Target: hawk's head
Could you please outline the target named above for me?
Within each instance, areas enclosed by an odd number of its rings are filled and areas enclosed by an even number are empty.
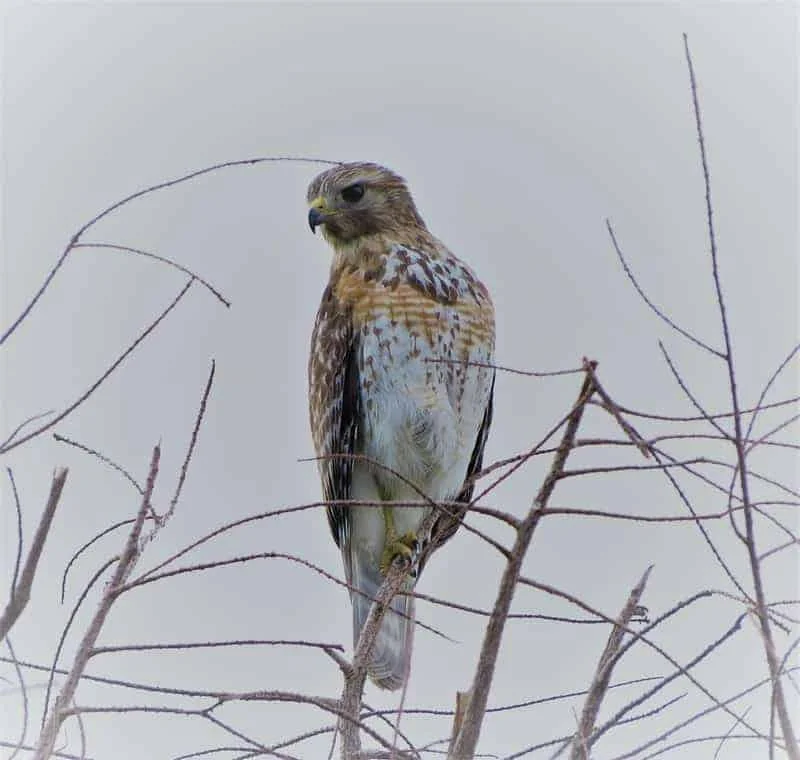
[[[427,229],[417,211],[404,179],[388,169],[373,163],[358,162],[338,165],[318,175],[310,184],[307,196],[310,208],[308,218],[312,231],[322,224],[324,237],[335,247],[339,244],[352,242],[361,237],[381,233],[404,232],[413,229]]]

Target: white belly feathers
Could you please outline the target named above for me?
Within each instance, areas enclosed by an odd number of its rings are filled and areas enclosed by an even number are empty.
[[[453,499],[461,489],[487,402],[490,385],[490,371],[484,368],[453,363],[463,351],[453,351],[456,340],[452,335],[438,336],[435,347],[420,335],[411,335],[407,329],[387,317],[375,318],[378,329],[361,338],[361,384],[363,419],[363,454],[387,467],[374,466],[372,471],[383,500],[418,500],[422,498],[415,489],[390,473],[390,468],[415,485],[431,500]],[[473,362],[489,362],[485,351],[476,346],[464,358]]]

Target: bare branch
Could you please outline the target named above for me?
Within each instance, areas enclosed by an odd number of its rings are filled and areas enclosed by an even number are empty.
[[[619,406],[620,411],[629,415],[658,421],[679,423],[684,422],[701,422],[710,419],[717,420],[735,417],[735,412],[708,413],[706,416],[680,416],[657,414],[634,409],[629,407]],[[783,400],[738,411],[740,415],[752,414],[764,410],[778,408],[791,405],[796,405],[800,400],[800,396],[795,396]]]
[[[783,371],[800,350],[800,344],[796,344],[771,375],[760,394],[756,404],[756,410],[753,414],[747,427],[746,438],[750,438],[758,416],[758,410],[763,403],[769,391]]]
[[[626,713],[638,706],[666,687],[670,683],[681,676],[685,676],[696,685],[700,685],[689,671],[706,658],[739,630],[745,614],[741,614],[736,620],[721,636],[706,647],[684,666],[680,666],[670,675],[619,710],[592,734],[589,744],[594,745],[600,737],[617,724]],[[755,735],[760,733],[745,721],[744,717],[734,712],[722,701],[711,695],[704,687],[700,688],[715,701],[715,706],[722,709],[751,730]],[[646,639],[641,639],[649,643]]]
[[[456,705],[453,720],[452,731],[448,749],[448,755],[452,755],[455,745],[456,740],[460,732],[463,725],[466,713],[471,697],[471,691],[456,691]]]
[[[166,264],[195,279],[213,294],[222,304],[228,308],[232,305],[224,296],[206,280],[191,270],[176,262],[166,257],[139,249],[127,246],[109,243],[88,242],[74,244],[72,249],[81,248],[101,248],[123,252],[127,252],[152,259]]]
[[[76,689],[107,616],[119,593],[119,589],[134,566],[138,557],[138,543],[146,515],[151,508],[150,502],[158,470],[160,455],[160,446],[155,446],[152,456],[144,495],[134,524],[130,532],[123,552],[119,559],[111,580],[104,590],[99,606],[81,641],[71,670],[45,722],[33,760],[47,760],[53,750],[58,733],[69,705],[73,703]]]
[[[734,574],[733,571],[723,557],[716,545],[712,540],[702,521],[696,521],[696,525],[707,545],[711,551],[717,562],[734,585],[744,597],[748,596],[744,588]],[[672,472],[665,468],[662,471],[672,487],[678,495],[681,501],[693,517],[697,517],[697,513],[691,501],[687,496],[685,491],[678,482]],[[666,455],[654,448],[652,448],[655,457],[658,462],[662,462]]]
[[[730,436],[714,418],[705,409],[689,388],[686,382],[678,370],[662,341],[659,341],[658,344],[662,354],[674,378],[685,395],[698,412],[702,415],[703,419],[710,423],[724,439],[730,440]]]
[[[53,475],[50,492],[46,505],[40,520],[18,582],[12,590],[9,601],[0,617],[0,640],[4,639],[25,608],[30,598],[32,586],[38,563],[42,553],[68,473],[68,468],[58,468]]]
[[[745,435],[743,429],[726,306],[719,271],[716,238],[714,226],[710,178],[695,74],[687,36],[684,32],[684,48],[689,72],[694,113],[705,187],[706,215],[707,219],[713,277],[725,346],[725,354],[733,413],[736,451],[742,501],[745,507],[744,514],[745,534],[747,538],[747,550],[753,582],[756,609],[767,662],[773,683],[775,705],[790,760],[800,760],[800,748],[795,737],[793,726],[787,709],[780,676],[777,654],[772,636],[756,542],[749,493],[749,482],[745,459]]]
[[[42,725],[43,727],[47,716],[47,709],[49,704],[58,662],[68,634],[80,608],[95,584],[112,565],[118,561],[118,557],[112,557],[103,564],[93,575],[82,591],[72,609],[65,625],[62,630],[58,640],[50,669],[44,700],[42,715]]]
[[[172,499],[170,503],[168,514],[173,513],[181,494],[191,460],[196,446],[200,428],[204,418],[207,405],[215,374],[216,366],[216,362],[212,360],[211,367],[205,388],[204,389],[192,432],[189,446],[181,468],[179,479]]]
[[[155,184],[135,192],[109,206],[88,221],[75,233],[38,290],[20,314],[0,338],[0,347],[12,335],[38,302],[58,272],[64,264],[69,254],[79,242],[84,233],[102,219],[134,200],[154,192],[174,186],[212,172],[227,168],[253,165],[268,162],[297,162],[336,165],[341,162],[302,157],[285,156],[283,157],[263,157],[224,162],[190,172],[174,179]]]
[[[195,420],[188,449],[183,462],[175,491],[165,515],[155,517],[154,526],[150,533],[142,539],[146,542],[151,541],[159,530],[164,527],[174,513],[183,487],[197,442],[199,432],[205,413],[208,400],[213,383],[216,365],[212,359],[211,367]]]
[[[662,471],[668,468],[672,468],[676,467],[684,469],[688,469],[688,465],[695,464],[707,464],[712,462],[705,458],[693,458],[687,460],[670,462],[669,464],[660,463],[653,465],[645,465],[637,464],[614,466],[585,468],[579,469],[566,470],[561,474],[560,479],[566,479],[572,477],[603,473],[607,474],[612,473],[644,471]]]
[[[725,743],[728,738],[733,732],[738,725],[740,721],[738,719],[733,722],[730,728],[722,739],[716,749],[712,760],[717,760],[718,757]],[[743,718],[750,711],[750,707],[748,707],[743,714]]]
[[[23,672],[12,645],[10,637],[6,636],[5,642],[10,654],[19,685],[22,703],[22,724],[20,728],[20,733],[17,745],[7,760],[14,760],[22,749],[26,739],[29,721],[29,703],[27,687]]]
[[[54,750],[49,757],[52,758],[60,758],[63,760],[93,760],[85,755],[77,755],[57,750]],[[0,740],[0,747],[5,747],[27,752],[34,752],[35,748],[29,745],[17,745],[6,741]]]
[[[492,616],[487,627],[471,690],[471,697],[461,729],[450,754],[451,760],[469,760],[475,754],[504,629],[524,557],[542,513],[547,508],[547,504],[571,451],[587,400],[591,397],[593,390],[591,375],[587,372],[577,400],[569,416],[566,427],[552,465],[539,491],[527,516],[520,526],[512,553],[512,559],[506,564]]]
[[[139,495],[143,495],[144,489],[132,475],[123,467],[104,454],[84,444],[54,432],[53,436],[54,440],[74,447],[96,458],[123,476],[136,490]]]
[[[190,278],[175,298],[161,313],[110,366],[80,397],[46,424],[0,448],[0,454],[4,454],[48,430],[65,418],[92,395],[92,394],[149,335],[177,305],[190,288],[194,280]]]
[[[242,639],[240,640],[197,642],[166,643],[158,644],[139,644],[93,647],[91,654],[92,658],[101,654],[121,652],[159,651],[178,650],[188,650],[202,648],[236,647],[247,646],[291,646],[317,648],[327,651],[329,650],[344,651],[340,644],[315,642],[300,640],[276,640]]]
[[[489,362],[467,361],[459,359],[433,358],[427,358],[423,361],[427,363],[456,365],[465,367],[486,368],[492,369],[497,371],[527,377],[552,377],[584,373],[585,369],[581,367],[568,369],[545,371],[522,370]]]
[[[663,524],[718,520],[723,519],[733,512],[739,511],[744,508],[740,506],[709,514],[681,515],[652,515],[636,513],[626,513],[595,509],[556,507],[549,507],[544,517],[549,517],[557,515],[570,515],[584,517],[594,517],[627,521],[631,521],[639,523],[654,523]]]
[[[649,448],[647,443],[634,427],[623,417],[620,409],[603,387],[598,378],[594,369],[591,364],[587,364],[587,370],[590,374],[593,382],[596,395],[600,398],[607,412],[612,415],[631,443],[636,446],[646,459],[650,456]]]
[[[93,537],[76,550],[68,562],[62,575],[61,588],[61,603],[64,603],[66,592],[66,584],[69,572],[75,561],[80,557],[82,553],[103,537],[124,526],[133,523],[135,520],[131,518],[113,524]]]
[[[762,737],[745,734],[725,734],[723,735],[715,735],[691,738],[680,741],[665,747],[657,751],[641,757],[641,760],[648,760],[690,745],[726,740],[737,739],[761,739]]]
[[[615,756],[613,760],[622,760],[625,758],[635,757],[642,751],[663,741],[687,726],[692,724],[711,713],[719,709],[719,705],[712,705],[673,726],[669,729],[652,738],[646,743],[623,755]],[[721,703],[727,706],[745,696],[770,683],[770,679],[766,678],[756,683],[726,699]],[[738,717],[734,719],[739,723]]]
[[[16,513],[17,543],[14,568],[13,572],[11,585],[9,591],[9,598],[13,598],[15,589],[18,583],[22,560],[24,540],[23,531],[23,520],[22,509],[16,483],[11,468],[7,468],[7,472],[10,482],[14,499]]]
[[[534,447],[524,454],[518,457],[505,461],[509,464],[514,462],[514,464],[509,470],[494,481],[476,496],[473,498],[473,502],[477,502],[489,493],[495,489],[503,482],[509,478],[542,449],[549,440],[566,424],[568,425],[571,418],[575,411],[575,406],[560,418],[558,422],[550,428]],[[556,448],[554,453],[558,454],[560,448]],[[519,527],[517,531],[519,534]]]
[[[718,350],[713,348],[677,324],[651,301],[639,284],[622,253],[615,236],[614,231],[609,220],[606,218],[606,226],[612,241],[613,246],[625,272],[637,292],[648,307],[664,322],[674,330],[689,340],[696,345],[719,358],[725,359],[725,354]]]
[[[638,583],[631,592],[627,601],[620,614],[618,623],[613,627],[604,650],[601,656],[581,714],[578,730],[574,739],[570,756],[571,760],[589,760],[588,742],[593,731],[602,702],[608,689],[613,670],[626,628],[639,607],[639,602],[644,591],[652,566],[649,566]]]
[[[677,605],[643,630],[639,632],[628,627],[625,632],[631,635],[632,639],[622,646],[616,656],[617,659],[638,641],[642,642],[661,656],[676,668],[676,673],[666,678],[651,691],[655,693],[678,675],[683,675],[700,691],[718,706],[735,718],[740,717],[730,710],[707,688],[689,672],[690,668],[700,660],[696,660],[684,667],[663,648],[648,638],[645,634],[672,615],[698,600],[713,595],[713,591],[702,591]],[[618,625],[617,621],[591,606],[577,597],[547,584],[524,577],[519,577],[519,583],[532,587],[558,597],[563,598],[582,609],[613,625]],[[748,613],[743,613],[725,635],[702,653],[701,659],[709,654],[724,641],[740,629],[741,620]],[[638,700],[628,707],[625,711],[639,704]],[[745,723],[746,727],[757,733],[756,729]],[[605,731],[612,725],[607,724]]]
[[[22,430],[30,424],[37,420],[41,419],[55,413],[55,410],[49,410],[45,412],[33,415],[19,424],[5,440],[0,443],[0,451],[2,451],[16,436]]]

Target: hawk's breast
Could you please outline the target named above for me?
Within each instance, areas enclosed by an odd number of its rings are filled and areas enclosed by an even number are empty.
[[[490,392],[491,370],[483,365],[491,362],[494,338],[493,306],[486,290],[468,267],[450,254],[434,257],[398,246],[373,270],[354,268],[342,272],[334,287],[337,297],[352,308],[353,329],[358,338],[358,366],[363,419],[361,449],[368,456],[410,480],[433,499],[452,499],[462,486]],[[420,498],[384,471],[374,473],[387,498]]]

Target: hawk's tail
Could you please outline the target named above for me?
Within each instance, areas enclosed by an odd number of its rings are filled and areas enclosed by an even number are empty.
[[[412,646],[414,622],[414,600],[412,596],[396,595],[385,613],[377,636],[374,642],[368,666],[368,675],[379,687],[390,690],[397,690],[404,684],[409,672]],[[353,612],[354,647],[357,643],[368,616],[374,600],[383,581],[381,571],[367,558],[354,551],[351,560],[351,585],[362,593],[350,592]],[[413,581],[409,580],[407,590],[413,589]]]

